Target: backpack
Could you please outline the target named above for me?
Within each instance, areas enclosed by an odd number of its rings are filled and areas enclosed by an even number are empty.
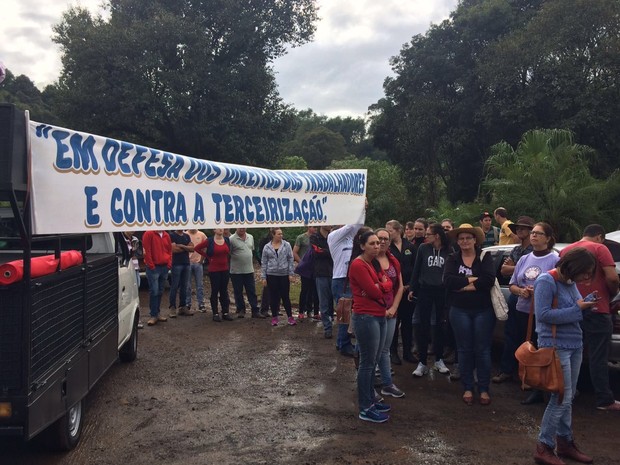
[[[295,273],[302,277],[307,278],[312,278],[314,265],[313,263],[314,259],[314,253],[312,245],[308,249],[298,264],[295,269]]]

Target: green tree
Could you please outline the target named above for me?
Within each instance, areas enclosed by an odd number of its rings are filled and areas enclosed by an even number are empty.
[[[279,169],[294,170],[307,170],[308,168],[306,161],[302,157],[298,156],[287,156],[280,159],[278,167]]]
[[[366,195],[369,203],[366,218],[366,224],[372,227],[384,226],[385,222],[391,219],[403,220],[410,217],[411,205],[402,170],[388,161],[380,161],[368,159],[358,159],[351,155],[342,160],[332,162],[328,169],[366,169],[368,173]]]
[[[26,75],[15,76],[10,70],[7,70],[5,79],[0,86],[0,102],[7,103],[11,103],[23,110],[29,110],[31,119],[52,124],[61,124],[45,96]]]
[[[277,0],[245,1],[207,0],[198,3],[187,0],[108,0],[109,18],[94,17],[85,9],[73,8],[66,12],[55,30],[54,40],[61,46],[63,67],[56,94],[61,115],[75,128],[122,138],[200,158],[263,166],[274,166],[279,140],[290,131],[291,111],[279,99],[271,62],[285,52],[285,47],[301,45],[311,39],[317,18],[315,0]]]
[[[580,141],[593,147],[600,155],[592,173],[601,177],[619,167],[620,136],[615,128],[620,127],[620,88],[618,66],[620,59],[620,2],[601,0],[462,0],[448,20],[431,27],[425,35],[417,35],[390,61],[396,77],[386,78],[384,85],[385,97],[372,106],[371,132],[378,147],[386,150],[390,159],[404,169],[414,184],[426,186],[430,205],[438,205],[442,184],[449,201],[454,203],[471,201],[476,197],[490,147],[502,140],[515,145],[523,133],[536,127],[559,127],[571,129]]]
[[[619,167],[620,135],[617,130],[620,124],[620,2],[604,0],[555,0],[542,2],[541,7],[529,21],[489,47],[479,67],[487,92],[493,99],[484,105],[494,116],[500,126],[504,125],[511,134],[505,140],[513,140],[528,129],[540,127],[560,127],[572,130],[580,142],[596,149],[599,155],[596,165],[590,166],[595,175],[604,177],[609,172]]]
[[[560,239],[570,241],[578,239],[584,226],[593,223],[600,223],[614,230],[620,219],[617,206],[620,199],[619,176],[616,172],[608,180],[599,180],[592,176],[590,166],[596,155],[592,148],[574,143],[573,134],[567,130],[528,130],[515,148],[503,141],[492,148],[492,154],[486,162],[487,175],[482,187],[494,205],[508,205],[512,211],[549,222]]]
[[[304,159],[307,165],[308,169],[323,169],[334,160],[340,160],[346,156],[345,141],[341,135],[330,130],[323,126],[316,126],[316,127],[297,135],[294,140],[288,142],[282,148],[282,154],[285,156],[298,156]]]

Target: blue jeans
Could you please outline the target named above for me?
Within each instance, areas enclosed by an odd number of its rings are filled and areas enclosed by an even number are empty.
[[[178,264],[172,266],[172,277],[169,295],[169,303],[170,307],[177,308],[177,291],[180,295],[178,307],[184,306],[187,301],[187,289],[189,281],[190,271],[190,264]]]
[[[352,295],[350,287],[348,285],[345,293],[345,284],[346,278],[332,278],[332,292],[334,304],[336,305],[340,297],[351,297]],[[338,329],[336,345],[339,350],[345,350],[352,346],[351,339],[348,331],[349,325],[344,323],[339,323]]]
[[[609,383],[609,370],[607,365],[609,354],[609,343],[613,329],[613,325],[611,315],[607,314],[601,314],[588,311],[583,314],[584,318],[581,324],[584,337],[584,342],[588,349],[588,358],[591,382],[595,392],[596,403],[596,407],[607,406],[613,403],[615,399]]]
[[[352,313],[352,319],[355,329],[357,340],[357,344],[360,354],[360,361],[357,376],[358,398],[358,404],[360,411],[370,408],[374,403],[374,373],[375,367],[379,359],[381,351],[385,344],[386,330],[386,318],[373,316],[364,314]]]
[[[397,320],[395,316],[394,318],[386,318],[386,337],[380,354],[380,358],[378,364],[380,371],[383,386],[391,386],[392,384],[390,350],[393,338],[395,333]]]
[[[246,309],[243,293],[244,287],[251,309],[253,315],[259,312],[255,284],[254,273],[247,273],[245,274],[230,274],[230,278],[232,282],[235,300],[236,309],[237,313],[245,313]]]
[[[564,380],[564,396],[562,404],[558,404],[558,394],[552,394],[543,416],[538,437],[539,441],[553,448],[555,446],[556,436],[561,436],[569,441],[573,441],[572,424],[572,402],[575,394],[582,358],[582,348],[576,349],[556,349],[562,368]]]
[[[334,313],[332,289],[331,284],[331,277],[317,277],[315,280],[317,291],[319,298],[319,307],[323,326],[325,333],[331,333],[332,329],[332,323],[331,319]]]
[[[166,265],[156,265],[154,269],[146,268],[146,275],[149,286],[149,302],[150,316],[155,318],[159,316],[160,310],[161,299],[168,274],[168,269]]]
[[[492,336],[496,318],[492,308],[474,309],[465,309],[451,306],[449,317],[455,334],[462,385],[464,391],[473,391],[474,385],[474,379],[473,372],[475,367],[478,380],[478,389],[480,393],[489,391],[491,367],[491,352]]]
[[[197,303],[199,307],[204,306],[204,269],[202,263],[190,263],[190,273],[187,286],[186,297],[186,305],[189,309],[191,306],[191,288],[192,278],[194,279],[196,290],[196,295]]]

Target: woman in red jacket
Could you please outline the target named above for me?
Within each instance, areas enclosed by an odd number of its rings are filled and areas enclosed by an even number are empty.
[[[379,239],[373,231],[367,231],[356,237],[354,241],[348,276],[353,297],[352,316],[352,321],[356,335],[360,356],[360,362],[357,375],[359,414],[359,418],[365,421],[380,423],[387,421],[390,417],[385,413],[391,410],[389,406],[375,401],[375,393],[373,384],[374,370],[385,342],[386,332],[386,304],[384,295],[392,292],[392,282],[381,268],[377,258],[379,251]]]

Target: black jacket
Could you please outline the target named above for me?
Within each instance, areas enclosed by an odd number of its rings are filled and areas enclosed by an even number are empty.
[[[322,235],[319,231],[310,237],[310,243],[313,250],[313,261],[314,277],[327,277],[331,278],[333,273],[333,262],[327,241],[327,238]]]

